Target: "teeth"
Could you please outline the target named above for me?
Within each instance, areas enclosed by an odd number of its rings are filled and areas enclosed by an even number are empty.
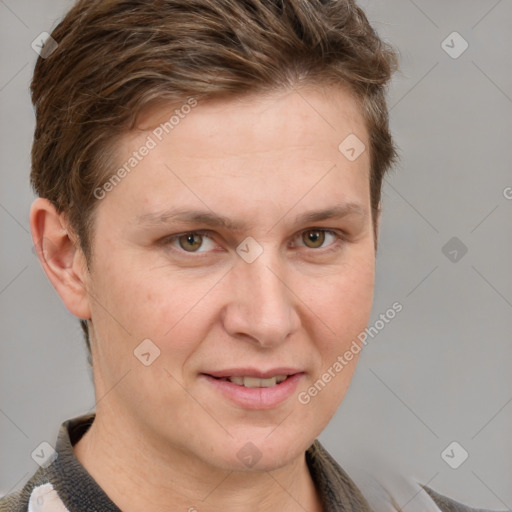
[[[266,379],[262,379],[250,377],[244,377],[243,380],[243,385],[248,388],[265,387],[270,387],[276,384],[276,378],[274,377],[268,378]]]
[[[265,379],[261,379],[247,376],[243,377],[234,376],[225,378],[235,384],[244,386],[249,388],[262,387],[270,387],[280,383],[287,379],[287,375],[278,375],[273,377]]]

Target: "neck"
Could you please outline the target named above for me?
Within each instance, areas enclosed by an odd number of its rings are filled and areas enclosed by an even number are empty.
[[[166,443],[164,448],[156,442],[148,442],[148,436],[135,427],[118,413],[105,418],[107,411],[98,411],[91,427],[74,447],[76,457],[107,495],[123,512],[180,510],[192,512],[219,512],[227,510],[234,512],[256,511],[261,512],[292,512],[306,510],[310,512],[322,512],[321,502],[308,469],[304,453],[290,464],[272,471],[230,471],[210,466],[190,453]]]

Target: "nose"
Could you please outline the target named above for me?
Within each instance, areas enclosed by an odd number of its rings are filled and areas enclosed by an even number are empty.
[[[223,323],[226,330],[232,337],[245,339],[264,347],[272,347],[281,343],[289,336],[298,330],[300,325],[300,317],[296,307],[298,301],[297,297],[293,292],[293,283],[287,282],[285,270],[276,260],[261,256],[255,261],[250,263],[240,260],[228,275],[229,281],[228,285],[230,299],[223,311]]]

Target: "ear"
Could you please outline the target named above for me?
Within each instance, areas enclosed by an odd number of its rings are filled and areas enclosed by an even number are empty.
[[[33,241],[41,264],[46,274],[68,310],[77,317],[83,319],[90,319],[89,296],[87,290],[89,274],[84,256],[75,237],[66,222],[63,214],[59,214],[51,202],[43,198],[37,198],[32,204],[30,212],[30,225]]]

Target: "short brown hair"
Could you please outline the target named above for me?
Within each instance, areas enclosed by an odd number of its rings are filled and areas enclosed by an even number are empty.
[[[78,239],[88,265],[91,261],[95,209],[98,200],[92,192],[106,183],[115,167],[114,148],[119,137],[136,126],[138,115],[157,100],[180,103],[191,97],[206,99],[268,91],[303,84],[344,86],[354,93],[369,132],[371,206],[374,211],[379,208],[383,176],[398,157],[389,129],[385,92],[392,74],[398,67],[395,51],[378,37],[362,10],[350,0],[79,0],[51,34],[58,45],[46,58],[38,57],[30,90],[37,117],[32,152],[31,184],[38,195],[47,198],[66,218]],[[87,322],[81,319],[89,354],[90,346]]]

